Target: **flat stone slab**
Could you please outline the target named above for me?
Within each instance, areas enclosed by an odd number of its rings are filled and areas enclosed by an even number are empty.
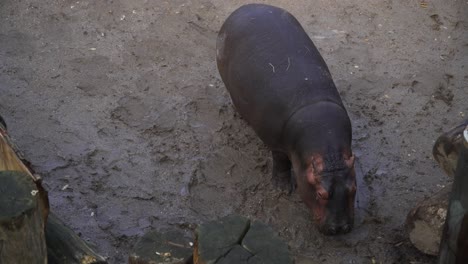
[[[209,222],[202,225],[196,230],[196,237],[194,253],[194,264],[259,264],[263,263],[276,264],[286,264],[293,263],[293,259],[289,251],[287,244],[280,239],[270,226],[257,221],[252,222],[248,219],[244,217],[236,215],[231,215],[218,220]]]
[[[242,247],[251,253],[256,258],[252,258],[248,263],[254,264],[261,263],[292,263],[292,257],[290,256],[288,247],[276,234],[271,227],[263,223],[255,221],[250,225],[249,229],[242,241]]]

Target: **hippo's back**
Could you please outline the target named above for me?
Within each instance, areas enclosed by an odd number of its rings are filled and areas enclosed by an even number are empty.
[[[318,51],[297,20],[285,10],[271,6],[258,4],[249,4],[241,7],[231,14],[221,28],[217,43],[217,61],[220,74],[230,94],[235,107],[266,144],[273,148],[281,148],[283,129],[288,121],[294,117],[294,113],[303,108],[314,104],[320,101],[330,101],[342,106],[342,102],[333,82],[327,66]]]

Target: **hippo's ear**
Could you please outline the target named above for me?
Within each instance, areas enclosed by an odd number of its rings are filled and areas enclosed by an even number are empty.
[[[352,168],[354,167],[355,157],[356,156],[352,155],[348,158],[345,158],[345,163],[347,167],[351,169]]]

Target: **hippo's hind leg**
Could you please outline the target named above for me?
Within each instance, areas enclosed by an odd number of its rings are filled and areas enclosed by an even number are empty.
[[[291,167],[291,163],[287,155],[282,152],[278,151],[272,151],[273,165],[272,179],[273,183],[276,187],[284,190],[288,190],[289,194],[295,189],[295,181],[292,176]]]

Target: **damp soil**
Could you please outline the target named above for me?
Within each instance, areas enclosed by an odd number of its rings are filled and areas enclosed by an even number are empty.
[[[260,1],[285,8],[296,16],[321,52],[328,65],[352,120],[353,128],[353,149],[357,157],[359,188],[355,228],[350,234],[332,237],[322,236],[312,225],[310,214],[295,192],[291,195],[276,189],[271,182],[271,153],[235,111],[216,69],[215,48],[217,32],[225,18],[245,1],[150,1],[2,0],[0,4],[0,113],[9,125],[9,131],[42,178],[49,192],[52,210],[83,238],[92,244],[113,263],[125,263],[130,250],[140,236],[150,230],[178,229],[189,235],[198,223],[236,213],[270,224],[289,245],[300,263],[435,263],[435,259],[418,252],[409,242],[404,229],[405,216],[418,201],[432,195],[450,181],[437,166],[431,155],[432,146],[439,135],[468,116],[467,89],[468,2],[464,1],[424,1],[378,0],[335,1],[323,0]]]

